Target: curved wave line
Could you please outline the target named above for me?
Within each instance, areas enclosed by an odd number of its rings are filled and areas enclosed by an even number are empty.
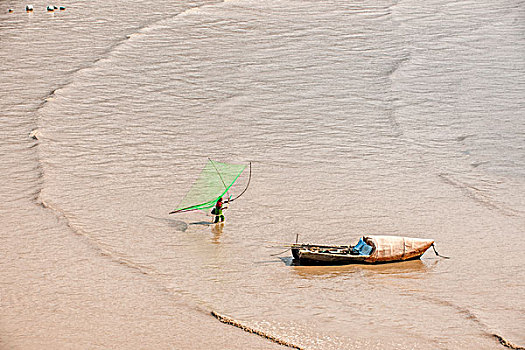
[[[261,336],[262,337],[272,341],[278,344],[289,347],[294,349],[303,350],[300,346],[293,344],[269,334],[259,330],[243,325],[241,322],[229,317],[220,314],[214,311],[210,311],[211,315],[217,319],[222,323],[228,324],[241,329],[246,332]]]
[[[38,205],[53,212],[57,219],[63,221],[66,226],[74,233],[85,238],[95,250],[97,250],[100,254],[109,258],[113,261],[136,270],[145,275],[161,274],[153,268],[139,264],[119,256],[110,249],[104,247],[102,243],[99,242],[87,233],[73,225],[65,213],[57,207],[44,201],[40,197],[40,191],[37,198]]]
[[[519,346],[512,343],[507,340],[501,336],[495,333],[491,335],[500,342],[501,345],[510,349],[517,350],[525,350],[525,347]]]
[[[503,207],[502,205],[497,205],[493,202],[491,198],[481,190],[473,186],[458,180],[453,179],[451,175],[446,173],[442,173],[437,175],[443,182],[452,186],[460,190],[465,196],[486,207],[490,209],[496,210],[506,216],[515,216],[519,213],[515,209]]]
[[[488,330],[491,328],[483,322],[470,310],[468,308],[457,305],[449,301],[433,297],[425,296],[419,296],[420,299],[426,300],[432,302],[450,307],[454,309],[467,320],[472,322],[478,326],[480,330],[488,336],[492,337],[498,340],[500,344],[510,349],[517,350],[525,350],[525,347],[513,344],[502,336]]]
[[[75,75],[83,71],[91,69],[98,63],[108,58],[116,49],[132,39],[135,35],[145,31],[165,21],[167,21],[195,10],[203,7],[215,5],[225,2],[226,1],[218,1],[216,2],[190,6],[186,9],[178,13],[152,21],[136,29],[131,33],[123,35],[103,51],[98,58],[96,58],[90,63],[82,67],[75,69],[70,72],[70,80],[67,82],[58,86],[40,98],[41,102],[35,109],[34,112],[37,112],[45,106],[49,99],[54,97],[57,91],[61,90],[72,84]]]

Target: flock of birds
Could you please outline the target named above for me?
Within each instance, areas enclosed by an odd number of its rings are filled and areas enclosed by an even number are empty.
[[[46,9],[49,12],[53,12],[56,10],[64,11],[66,8],[62,6],[58,7],[53,5],[48,5]],[[25,10],[27,12],[33,12],[34,10],[34,9],[33,5],[26,5]],[[8,9],[9,14],[15,11],[12,9]]]

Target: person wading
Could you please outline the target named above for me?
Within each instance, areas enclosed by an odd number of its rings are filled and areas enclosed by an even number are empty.
[[[221,222],[224,222],[225,218],[223,214],[223,209],[227,209],[227,207],[223,207],[223,202],[222,198],[219,198],[219,199],[216,203],[215,207],[213,208],[211,213],[215,216],[214,223],[215,223],[219,222],[219,218]]]

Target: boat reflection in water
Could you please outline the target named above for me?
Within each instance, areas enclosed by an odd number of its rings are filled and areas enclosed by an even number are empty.
[[[400,262],[393,264],[384,264],[366,265],[362,264],[342,265],[311,265],[307,266],[303,265],[296,265],[291,258],[282,258],[283,261],[293,267],[293,273],[303,279],[309,280],[312,279],[329,279],[348,276],[356,274],[360,275],[381,277],[394,276],[401,278],[415,278],[432,270],[439,260],[435,259],[431,260],[425,258],[425,261],[419,260],[412,260]]]

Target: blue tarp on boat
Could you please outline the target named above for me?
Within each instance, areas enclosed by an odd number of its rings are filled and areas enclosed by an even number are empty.
[[[371,252],[373,247],[369,245],[367,245],[363,239],[361,237],[359,241],[353,249],[353,253],[355,254],[364,255],[370,255]]]

